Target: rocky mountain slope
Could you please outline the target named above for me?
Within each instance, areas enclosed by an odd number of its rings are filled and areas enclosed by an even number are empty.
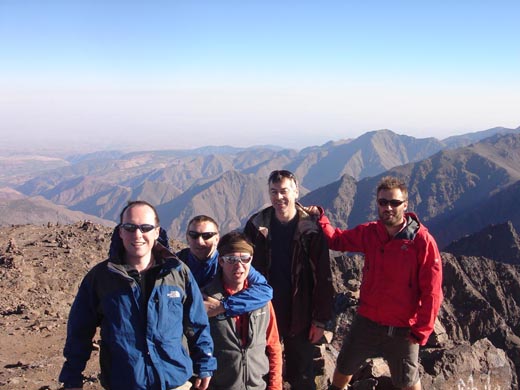
[[[12,189],[3,187],[5,188],[0,188],[0,226],[14,224],[40,224],[57,223],[68,224],[84,220],[89,220],[93,222],[111,226],[115,225],[115,223],[80,211],[73,211],[63,206],[57,205],[41,196],[28,197],[19,192]]]
[[[268,202],[265,183],[270,170],[284,168],[292,169],[301,180],[301,195],[310,194],[302,201],[324,205],[335,224],[350,226],[374,217],[374,187],[382,174],[389,173],[405,177],[410,185],[410,208],[418,213],[436,235],[442,246],[489,223],[504,223],[504,214],[514,214],[508,218],[518,227],[519,212],[506,206],[517,196],[520,184],[515,184],[519,177],[519,130],[496,128],[464,137],[450,139],[449,145],[433,138],[420,139],[396,134],[388,130],[369,132],[353,140],[343,140],[298,151],[267,147],[239,148],[207,148],[191,151],[146,151],[127,153],[109,152],[70,157],[69,161],[57,160],[62,167],[28,174],[37,162],[32,160],[6,178],[19,185],[9,188],[31,198],[40,196],[62,208],[78,211],[116,222],[120,210],[129,199],[145,199],[160,207],[164,226],[168,227],[170,235],[182,239],[188,218],[196,214],[207,213],[219,219],[223,232],[233,229],[244,223],[248,216]],[[490,134],[494,136],[477,143],[454,150],[449,148]],[[36,222],[30,213],[31,207],[18,207],[27,214],[27,222]],[[496,134],[513,133],[500,137]],[[14,204],[4,209],[13,210]]]
[[[297,174],[304,186],[312,190],[327,185],[343,175],[348,175],[358,179],[376,175],[393,167],[421,160],[445,148],[442,142],[434,138],[425,138],[421,139],[397,134],[389,130],[380,130],[378,131],[368,132],[357,138],[348,142],[326,144],[321,147],[302,151],[304,157],[291,163],[288,168]]]
[[[520,265],[520,239],[511,221],[500,224],[491,225],[476,233],[462,238],[453,242],[444,249],[446,251],[455,255],[477,256],[481,256],[496,260],[503,263]]]
[[[449,146],[433,138],[420,139],[397,134],[389,130],[379,130],[364,134],[356,139],[331,142],[299,151],[269,147],[234,148],[226,147],[203,148],[190,151],[185,150],[161,151],[144,151],[128,153],[109,152],[71,156],[68,161],[59,160],[64,166],[55,169],[35,170],[36,162],[30,159],[23,168],[24,175],[17,175],[21,169],[14,170],[10,176],[4,173],[5,180],[15,189],[28,196],[40,195],[56,204],[114,221],[117,217],[117,213],[128,199],[145,198],[158,205],[170,202],[188,191],[192,192],[209,180],[214,180],[229,170],[265,179],[271,170],[285,168],[294,171],[300,179],[303,193],[331,183],[346,174],[358,179],[379,174],[393,167],[422,160]],[[491,129],[481,134],[472,135],[472,139],[500,132],[519,132],[512,129]],[[449,144],[456,145],[456,137]],[[33,168],[33,175],[28,175]]]
[[[520,133],[494,136],[466,147],[452,150],[444,150],[422,161],[395,167],[379,175],[361,180],[354,184],[351,178],[344,176],[339,181],[313,192],[302,198],[303,204],[321,204],[335,225],[342,228],[354,226],[367,220],[377,219],[375,207],[375,188],[383,175],[392,175],[404,178],[409,187],[409,210],[416,212],[422,220],[435,236],[441,248],[464,235],[473,233],[492,223],[500,223],[510,220],[516,228],[520,228],[519,210],[514,203],[520,189]],[[318,190],[320,195],[327,194],[324,198],[318,195]]]
[[[165,227],[173,237],[183,237],[189,220],[195,215],[200,214],[211,215],[219,224],[222,231],[228,231],[239,228],[244,225],[248,217],[259,208],[270,204],[264,178],[253,175],[245,175],[236,171],[228,171],[217,178],[199,182],[183,194],[169,202],[159,205],[158,210]]]
[[[505,134],[510,134],[520,130],[520,126],[515,129],[511,129],[502,127],[495,127],[490,129],[453,136],[443,139],[442,142],[446,147],[450,149],[454,149],[470,145],[486,138],[488,138],[498,134],[504,135]]]

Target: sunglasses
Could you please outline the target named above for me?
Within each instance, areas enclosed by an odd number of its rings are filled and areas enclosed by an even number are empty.
[[[295,177],[293,173],[287,170],[275,170],[270,173],[268,180],[269,183],[276,181],[278,181],[282,178],[287,178],[295,180]]]
[[[252,258],[251,254],[247,256],[220,256],[221,259],[225,262],[232,265],[238,264],[239,262],[242,264],[246,264],[250,263],[252,259]]]
[[[132,232],[131,233],[135,232],[138,228],[142,233],[146,233],[151,231],[157,227],[151,224],[143,224],[123,223],[122,225],[121,223],[121,228],[128,232]]]
[[[188,231],[188,236],[193,239],[197,239],[200,237],[202,237],[204,241],[208,240],[219,233],[215,232],[201,232],[191,231],[192,230]]]
[[[393,208],[396,208],[403,204],[406,201],[404,200],[400,200],[394,199],[390,200],[382,198],[381,198],[377,200],[377,202],[381,207],[385,207],[389,205]]]

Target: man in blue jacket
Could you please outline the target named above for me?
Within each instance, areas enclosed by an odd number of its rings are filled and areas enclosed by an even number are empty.
[[[186,238],[189,247],[184,249],[177,253],[178,257],[187,264],[194,276],[200,288],[207,286],[216,276],[219,265],[218,261],[219,253],[217,248],[220,238],[218,223],[212,218],[206,215],[197,215],[190,220],[187,227]],[[272,288],[267,282],[264,276],[251,266],[247,281],[249,287],[220,301],[210,297],[205,297],[204,301],[209,318],[224,313],[228,317],[233,317],[245,314],[263,307],[272,299]]]
[[[201,295],[197,284],[187,267],[158,240],[160,235],[159,218],[154,207],[145,201],[133,201],[122,210],[118,230],[122,245],[121,251],[111,250],[110,258],[95,266],[84,278],[70,312],[64,354],[66,359],[60,375],[65,389],[82,389],[82,373],[91,353],[91,343],[97,327],[100,327],[101,338],[100,347],[101,383],[104,388],[112,390],[167,390],[192,388],[189,379],[195,374],[195,389],[206,390],[216,365],[208,321]],[[185,335],[189,351],[182,343]]]

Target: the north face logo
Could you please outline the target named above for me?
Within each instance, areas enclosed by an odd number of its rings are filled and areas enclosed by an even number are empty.
[[[174,290],[175,291],[170,291],[167,295],[167,297],[172,298],[180,298],[180,293],[178,291]]]

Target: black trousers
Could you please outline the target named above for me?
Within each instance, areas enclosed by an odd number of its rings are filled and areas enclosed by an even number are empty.
[[[284,358],[284,380],[290,383],[292,390],[316,390],[315,375],[313,362],[314,354],[314,345],[309,342],[308,337],[308,333],[292,337],[290,336],[283,336]]]

